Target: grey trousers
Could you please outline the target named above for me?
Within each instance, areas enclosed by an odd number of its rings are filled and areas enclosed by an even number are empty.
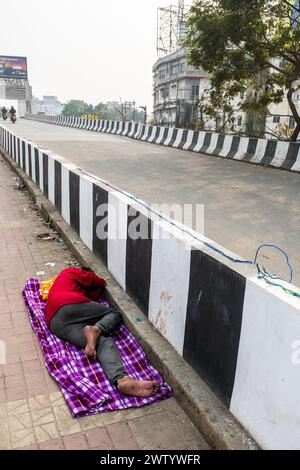
[[[120,313],[112,309],[95,302],[88,302],[77,304],[68,304],[61,307],[55,314],[50,323],[50,330],[59,338],[81,348],[86,347],[86,339],[83,333],[83,328],[88,325],[95,326],[99,326],[103,332],[100,337],[96,346],[97,357],[106,375],[111,383],[116,383],[116,381],[127,374],[124,369],[118,348],[113,340],[108,334],[121,324],[122,318]]]

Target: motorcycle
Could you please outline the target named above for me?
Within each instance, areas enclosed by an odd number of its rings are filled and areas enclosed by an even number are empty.
[[[8,113],[2,113],[2,117],[4,121],[6,121],[8,117],[7,114]]]
[[[11,122],[14,123],[17,121],[17,118],[15,113],[12,113],[11,116]]]

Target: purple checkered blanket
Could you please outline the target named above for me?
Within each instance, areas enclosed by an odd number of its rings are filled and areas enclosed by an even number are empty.
[[[45,305],[40,292],[40,283],[38,279],[29,278],[23,290],[23,297],[28,310],[32,327],[38,338],[45,357],[45,366],[52,377],[57,381],[74,417],[96,414],[105,411],[110,411],[134,407],[138,407],[171,397],[172,393],[171,387],[165,383],[163,378],[159,373],[148,361],[142,348],[126,327],[122,325],[113,332],[112,336],[120,351],[125,369],[131,377],[141,380],[157,380],[161,385],[158,392],[147,398],[129,397],[119,393],[116,387],[109,382],[101,367],[100,362],[87,357],[82,349],[61,340],[51,333],[47,326],[45,319]],[[104,300],[100,303],[109,303]]]

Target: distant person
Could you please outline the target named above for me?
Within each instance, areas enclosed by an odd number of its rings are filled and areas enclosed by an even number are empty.
[[[118,327],[122,321],[121,314],[112,308],[98,303],[107,281],[99,277],[88,268],[81,269],[77,268],[67,268],[61,271],[51,287],[46,303],[46,321],[51,332],[59,338],[85,350],[85,354],[93,359],[98,359],[104,371],[111,383],[115,385],[122,394],[140,397],[148,397],[158,390],[160,384],[156,381],[142,381],[131,378],[124,369],[121,356],[117,346],[109,334]]]
[[[12,115],[16,114],[16,111],[14,107],[12,105],[9,111],[9,113],[12,117]]]
[[[8,110],[7,109],[4,105],[1,109],[1,114],[3,119],[6,119],[7,117]]]

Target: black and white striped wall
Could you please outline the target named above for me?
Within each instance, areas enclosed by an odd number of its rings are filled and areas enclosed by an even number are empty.
[[[209,132],[199,132],[190,130],[144,125],[140,123],[115,121],[91,120],[72,117],[66,117],[62,116],[54,117],[35,115],[27,115],[27,119],[35,120],[93,131],[104,132],[130,137],[141,141],[163,145],[190,151],[263,165],[294,171],[300,171],[300,143],[294,143],[275,140],[260,139],[213,133]]]
[[[66,221],[76,230],[87,247],[102,258],[117,281],[132,297],[155,327],[172,344],[175,349],[207,383],[262,447],[268,449],[300,449],[300,363],[300,311],[300,301],[257,279],[255,272],[230,262],[201,243],[181,228],[173,226],[127,195],[85,174],[70,162],[0,127],[0,145],[20,166],[54,205]],[[149,238],[133,240],[129,235],[130,226],[138,219],[148,230]],[[108,239],[98,238],[99,228],[107,221]],[[108,213],[98,210],[107,203]],[[154,130],[149,127],[146,135],[153,134]]]

